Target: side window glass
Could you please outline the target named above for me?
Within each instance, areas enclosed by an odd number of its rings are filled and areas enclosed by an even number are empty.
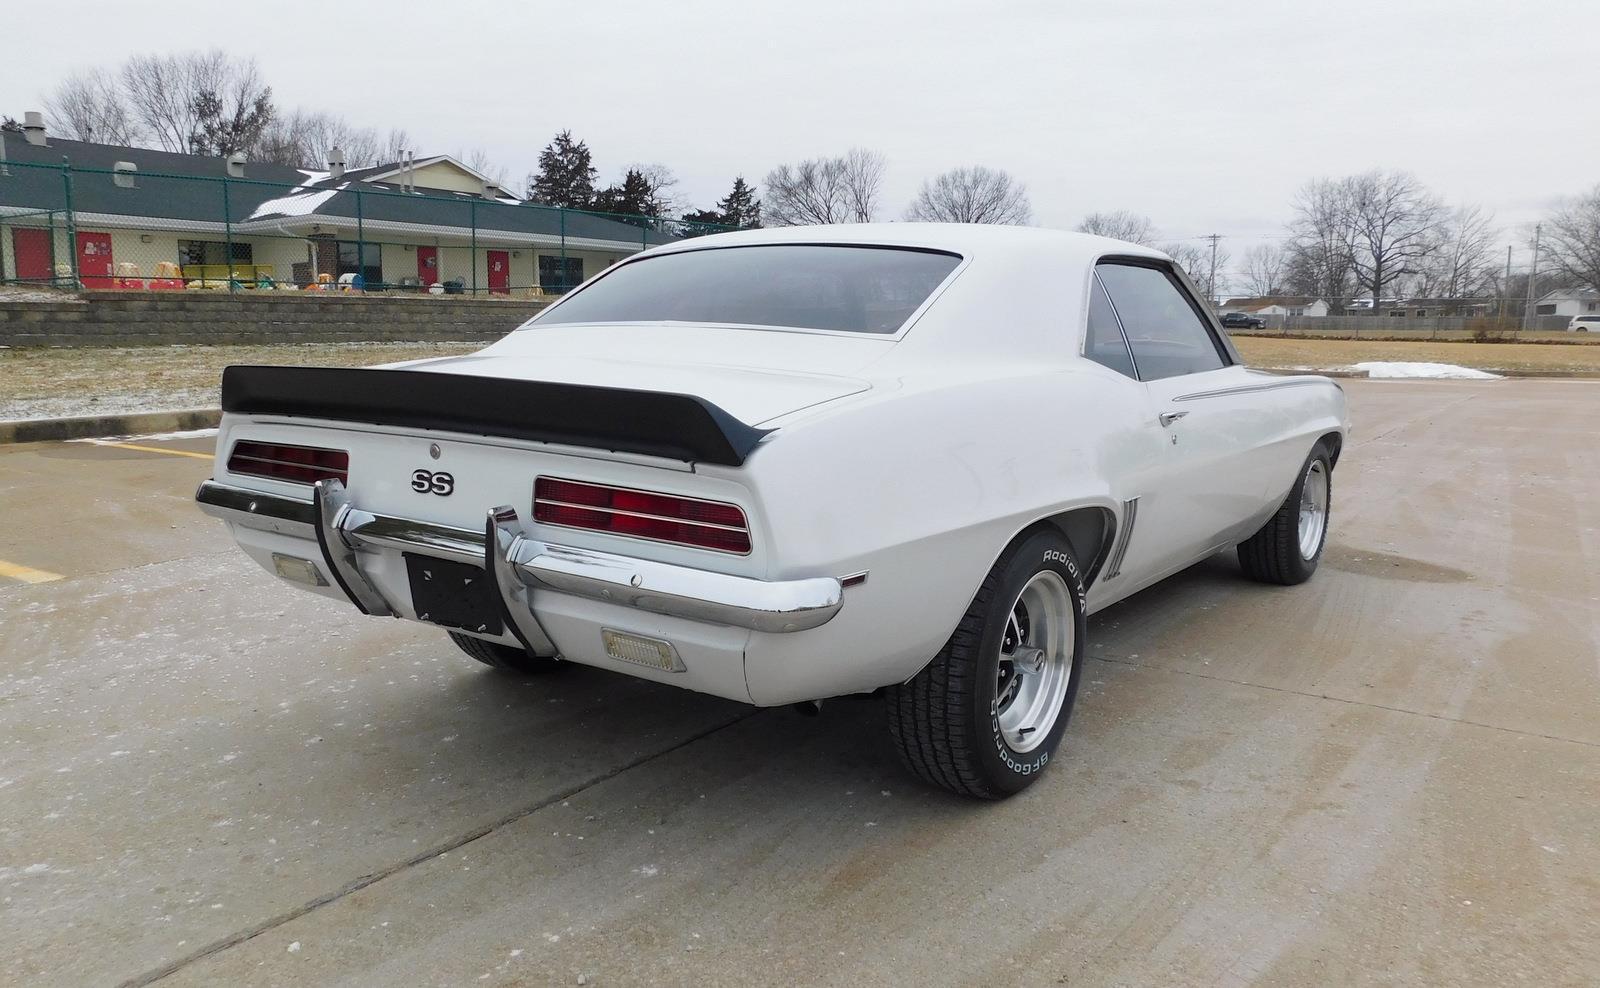
[[[1213,370],[1225,366],[1225,361],[1208,326],[1170,275],[1158,268],[1127,264],[1101,263],[1096,269],[1125,332],[1141,379],[1146,381]]]
[[[1130,378],[1136,378],[1135,371],[1127,343],[1098,277],[1092,279],[1084,349],[1084,356]]]

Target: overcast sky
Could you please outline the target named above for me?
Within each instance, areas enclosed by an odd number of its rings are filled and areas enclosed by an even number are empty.
[[[280,105],[332,110],[366,126],[406,128],[421,154],[483,148],[517,185],[553,132],[566,127],[590,144],[604,182],[632,162],[662,162],[676,171],[689,204],[709,207],[739,173],[756,182],[774,165],[861,146],[884,152],[890,164],[882,218],[898,218],[924,177],[964,163],[1004,168],[1027,183],[1040,225],[1070,227],[1094,210],[1126,208],[1151,216],[1168,239],[1223,233],[1234,253],[1282,230],[1293,191],[1308,178],[1382,167],[1410,170],[1443,196],[1492,208],[1511,241],[1556,198],[1600,183],[1600,3],[1595,0],[1347,0],[1342,3],[1144,0],[1003,3],[712,0],[488,3],[468,0],[374,7],[332,5],[295,15],[238,12],[232,17],[117,15],[102,2],[59,1],[30,8],[41,44],[10,44],[0,62],[0,111],[20,118],[66,73],[96,66],[116,67],[130,53],[219,46],[257,59]]]

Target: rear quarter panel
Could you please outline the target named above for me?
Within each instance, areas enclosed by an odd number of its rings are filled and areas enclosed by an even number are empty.
[[[832,622],[808,632],[784,635],[753,634],[745,670],[754,701],[769,704],[865,690],[907,680],[943,647],[1000,552],[1024,528],[1057,512],[1082,505],[1114,509],[1126,487],[1139,484],[1157,464],[1160,448],[1149,444],[1137,393],[1108,372],[1065,364],[1046,370],[1022,366],[980,380],[954,373],[911,390],[878,388],[872,398],[785,424],[747,463],[748,481],[771,527],[768,578],[869,572],[867,583],[846,590],[845,606]]]

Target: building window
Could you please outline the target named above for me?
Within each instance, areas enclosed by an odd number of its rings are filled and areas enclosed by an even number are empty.
[[[232,264],[253,264],[253,245],[249,243],[212,241],[178,240],[179,263],[184,266],[211,265],[224,265],[229,263],[229,248],[232,247],[231,258]]]
[[[338,251],[336,275],[359,274],[367,286],[377,286],[383,283],[381,263],[381,248],[379,244],[342,241],[337,243]]]
[[[1556,314],[1557,308],[1557,304],[1541,304],[1536,306],[1536,314],[1541,315],[1552,315]]]
[[[567,257],[540,255],[538,259],[539,283],[543,289],[561,294],[583,282],[583,259],[579,257]],[[563,270],[563,260],[566,266]]]

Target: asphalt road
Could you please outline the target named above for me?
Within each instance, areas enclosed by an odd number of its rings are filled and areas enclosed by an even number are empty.
[[[978,805],[921,788],[898,769],[873,700],[831,701],[817,718],[752,709],[584,669],[524,681],[483,670],[426,627],[379,619],[279,586],[247,561],[189,499],[209,468],[205,440],[0,447],[0,982],[20,984],[1073,984],[1596,983],[1600,964],[1600,384],[1578,381],[1350,382],[1356,431],[1336,473],[1334,525],[1326,562],[1311,584],[1283,590],[1248,584],[1224,555],[1093,618],[1091,660],[1062,756],[1034,788],[1005,804]]]

